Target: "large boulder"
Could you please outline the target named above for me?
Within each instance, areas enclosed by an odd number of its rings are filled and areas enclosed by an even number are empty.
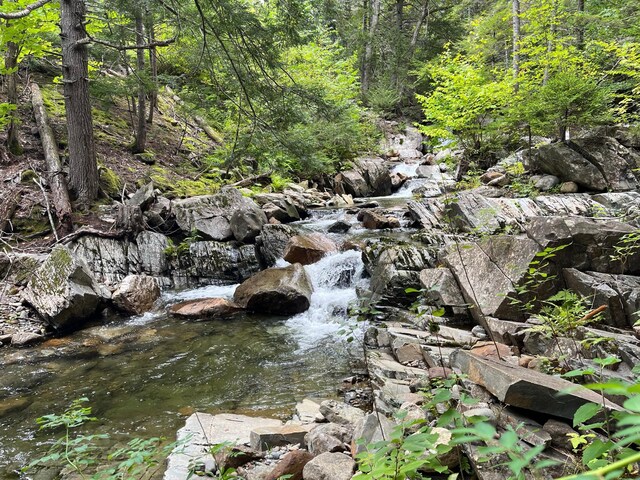
[[[234,293],[234,301],[246,309],[257,312],[284,315],[292,315],[306,311],[310,305],[310,300],[313,289],[311,282],[304,268],[299,263],[283,268],[272,268],[259,272],[241,284]]]
[[[621,273],[624,267],[625,273],[634,274],[640,273],[640,252],[632,250],[624,261],[611,259],[616,255],[616,247],[624,246],[623,238],[634,231],[633,227],[617,220],[575,217],[568,217],[533,217],[525,226],[526,234],[539,245],[541,250],[565,246],[562,250],[556,252],[553,262],[564,268],[575,268],[581,270],[591,270],[603,273]]]
[[[522,305],[533,298],[543,299],[565,285],[560,270],[571,267],[581,270],[591,270],[604,273],[620,273],[622,266],[621,262],[612,261],[616,245],[620,245],[623,236],[633,231],[633,227],[617,221],[593,219],[578,217],[533,217],[524,227],[529,238],[510,236],[491,236],[475,243],[449,247],[442,259],[451,270],[460,286],[466,302],[476,307],[469,310],[478,321],[483,321],[484,316],[517,321],[524,320]],[[636,252],[623,263],[629,273],[636,273],[640,268],[640,253]],[[517,297],[521,303],[512,302]]]
[[[339,173],[334,180],[336,193],[352,195],[353,197],[384,196],[392,194],[393,184],[387,163],[382,158],[376,157],[370,158],[360,158],[355,160],[353,169]]]
[[[283,223],[299,220],[307,216],[306,207],[306,199],[302,198],[298,195],[293,196],[282,193],[268,193],[257,195],[254,199],[257,204],[261,206],[263,210],[269,219],[273,218]]]
[[[142,275],[130,275],[124,278],[113,294],[112,299],[115,306],[126,313],[135,314],[141,314],[151,309],[156,301],[160,296],[160,289],[156,280],[150,276]]]
[[[319,455],[305,465],[303,472],[303,478],[306,480],[351,480],[356,465],[354,460],[349,456],[342,453],[330,453],[326,452]]]
[[[420,271],[433,266],[433,258],[427,247],[414,245],[381,242],[377,241],[367,244],[363,252],[363,259],[366,269],[371,276],[370,286],[374,299],[382,304],[398,306],[409,306],[415,301],[416,295],[405,291],[409,288],[420,289]]]
[[[640,167],[639,161],[640,157],[611,137],[592,136],[590,137],[578,138],[569,142],[569,145],[595,166],[601,172],[605,179],[609,190],[616,191],[625,191],[634,190],[639,187],[638,179],[634,173],[634,170]]]
[[[362,222],[363,226],[368,229],[383,229],[400,228],[400,221],[395,217],[386,215],[381,211],[377,210],[363,209],[357,214],[357,219]]]
[[[197,463],[213,463],[213,457],[209,450],[216,445],[226,443],[233,445],[249,444],[251,431],[261,427],[277,427],[283,424],[280,420],[262,418],[233,414],[225,414],[213,415],[196,412],[186,420],[185,426],[178,431],[177,436],[178,445],[172,452],[167,460],[167,469],[162,480],[184,480],[192,474],[193,465]]]
[[[444,204],[436,200],[421,202],[412,201],[408,203],[409,213],[419,225],[425,228],[441,230],[444,223],[461,231],[478,234],[491,234],[502,231],[506,228],[519,231],[523,224],[535,217],[548,216],[552,217],[581,216],[591,217],[595,215],[600,216],[638,216],[636,212],[640,203],[640,196],[637,192],[615,193],[604,193],[591,196],[585,193],[569,195],[545,195],[532,198],[493,198],[487,196],[487,192],[481,188],[458,193]]]
[[[177,224],[186,233],[196,232],[204,238],[219,241],[229,240],[234,237],[234,232],[231,227],[230,219],[235,212],[239,210],[246,213],[254,211],[257,218],[264,214],[253,200],[243,197],[239,191],[231,187],[224,187],[217,195],[198,196],[176,201],[173,206]]]
[[[236,240],[243,243],[252,243],[260,233],[263,225],[267,223],[267,216],[260,208],[253,208],[251,209],[239,209],[234,211],[230,218],[230,227]]]
[[[563,276],[568,288],[590,300],[595,307],[606,305],[607,307],[601,315],[605,323],[615,327],[624,328],[632,327],[637,319],[636,314],[640,309],[640,278],[635,276],[609,274],[593,272],[581,272],[575,269],[563,269]]]
[[[487,358],[483,358],[462,350],[457,350],[452,356],[452,365],[460,369],[471,381],[484,387],[501,401],[511,406],[564,418],[572,419],[578,408],[585,404],[591,402],[601,404],[603,399],[598,393],[555,376],[548,375],[526,368]],[[607,401],[606,405],[609,410],[622,410],[619,406]]]
[[[68,329],[77,327],[94,314],[103,302],[111,297],[110,292],[97,282],[85,264],[75,258],[70,250],[66,246],[58,245],[53,250],[41,266],[36,270],[23,293],[23,297],[26,302],[33,306],[40,316],[56,329]]]
[[[365,197],[369,195],[370,191],[370,187],[362,174],[359,171],[353,170],[342,172],[337,174],[335,178],[336,187],[336,191],[354,196],[355,197]]]
[[[530,278],[528,274],[530,262],[536,259],[536,255],[542,248],[532,239],[510,236],[491,236],[477,243],[465,244],[461,246],[452,246],[447,249],[443,259],[450,269],[460,286],[465,299],[469,304],[475,306],[469,310],[477,321],[482,321],[485,315],[509,320],[524,321],[524,316],[521,305],[513,303],[517,286],[523,286]],[[540,299],[554,290],[555,282],[549,281],[543,286],[531,285],[527,297],[538,295]]]
[[[490,234],[499,230],[504,223],[499,216],[500,210],[491,199],[485,197],[474,192],[462,192],[456,196],[454,201],[448,202],[445,207],[446,214],[455,227],[462,231],[479,234]]]
[[[129,199],[128,198],[125,202],[126,205],[137,207],[142,211],[146,211],[150,206],[155,201],[156,197],[154,186],[152,182],[151,182],[139,188]]]
[[[455,316],[466,317],[467,313],[467,307],[465,301],[453,275],[448,268],[423,269],[419,276],[421,285],[424,291],[424,296],[426,304],[445,308],[445,313],[449,316]]]
[[[185,301],[173,305],[167,310],[172,314],[180,317],[193,318],[212,318],[227,317],[243,310],[240,306],[228,300],[221,298],[205,298]]]
[[[191,243],[187,252],[172,259],[177,268],[172,272],[174,284],[179,286],[209,283],[216,281],[241,282],[260,270],[260,265],[256,253],[254,245],[243,245],[239,246],[231,242],[200,241]]]
[[[534,162],[534,168],[544,173],[554,175],[558,177],[563,181],[573,181],[587,190],[600,191],[606,190],[608,185],[601,171],[592,163],[579,153],[571,148],[566,143],[554,143],[539,147]]]
[[[69,249],[73,252],[74,256],[84,263],[98,280],[115,286],[130,273],[136,273],[139,256],[137,246],[132,248],[130,242],[126,240],[99,237],[95,236],[84,236],[69,245]],[[164,248],[168,246],[166,242]]]
[[[345,425],[352,428],[357,422],[360,419],[365,415],[363,411],[346,403],[334,400],[324,400],[320,406],[320,413],[330,422],[341,425]]]
[[[337,245],[328,237],[319,233],[313,233],[305,235],[297,235],[291,238],[288,243],[284,255],[284,259],[290,263],[299,263],[303,265],[308,265],[316,262],[326,255],[338,250]]]
[[[307,451],[303,450],[292,450],[284,455],[275,468],[266,476],[264,480],[279,480],[285,478],[289,480],[302,480],[304,466],[313,459],[313,455]]]
[[[351,447],[351,452],[354,456],[367,451],[368,447],[382,441],[392,438],[392,434],[395,426],[394,422],[383,415],[379,415],[376,413],[368,413],[356,423],[353,434],[353,441]]]
[[[268,224],[263,226],[262,233],[256,240],[256,245],[261,263],[264,267],[270,267],[274,265],[278,259],[283,258],[286,249],[290,239],[296,235],[296,231],[288,225],[274,225]]]
[[[134,241],[123,239],[103,238],[96,236],[85,235],[69,245],[75,257],[86,263],[90,270],[99,281],[115,286],[130,274],[144,274],[158,278],[170,275],[170,263],[166,253],[170,245],[169,240],[164,234],[148,231],[143,231],[137,235]]]
[[[172,209],[172,201],[165,197],[157,197],[148,210],[144,212],[144,216],[146,224],[155,231],[170,234],[178,229]]]
[[[314,426],[305,437],[305,442],[309,451],[315,455],[327,452],[340,452],[348,450],[348,445],[351,441],[353,437],[353,426],[343,425],[335,423],[322,423]]]

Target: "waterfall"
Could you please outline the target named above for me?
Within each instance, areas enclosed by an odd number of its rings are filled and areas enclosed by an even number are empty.
[[[350,251],[334,253],[326,256],[316,263],[305,267],[314,287],[310,307],[307,311],[292,317],[286,322],[298,344],[300,350],[307,350],[317,346],[328,337],[333,336],[331,341],[336,342],[335,336],[348,320],[348,307],[358,299],[356,288],[367,284],[364,275],[364,268],[360,251]]]

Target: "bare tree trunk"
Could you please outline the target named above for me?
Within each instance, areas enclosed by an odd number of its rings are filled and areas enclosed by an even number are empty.
[[[362,3],[363,12],[362,15],[362,32],[363,38],[367,39],[366,38],[369,28],[369,4],[369,0],[363,0]],[[360,64],[360,78],[363,79],[365,75],[365,59],[366,53],[363,53]],[[367,43],[365,39],[365,50]]]
[[[404,37],[403,33],[404,27],[404,12],[405,0],[396,0],[395,9],[395,17],[397,34],[398,38],[396,39],[394,64],[393,65],[391,77],[391,83],[399,93],[401,91],[400,78],[400,68],[403,63],[402,54],[404,43]],[[409,59],[405,57],[405,61],[409,61]]]
[[[153,123],[154,112],[157,107],[158,99],[158,76],[157,55],[157,51],[156,47],[150,47],[149,52],[149,61],[151,78],[153,85],[149,100],[149,111],[147,119],[148,125]],[[148,35],[148,43],[152,45],[155,41],[155,31],[152,17],[148,17],[152,19],[148,23],[147,31]]]
[[[373,73],[373,64],[374,41],[376,37],[377,28],[379,20],[381,5],[381,0],[370,0],[371,4],[371,14],[365,50],[363,70],[361,85],[362,91],[366,93],[369,89],[371,85],[371,80]]]
[[[553,2],[552,16],[550,20],[549,31],[549,35],[547,43],[547,54],[544,72],[543,77],[543,85],[546,85],[548,82],[550,74],[550,58],[554,48],[554,44],[555,36],[557,31],[556,22],[556,18],[558,5],[557,0]]]
[[[423,24],[427,21],[427,36],[428,34],[428,20],[429,14],[430,0],[425,0],[423,4],[420,16],[415,26],[410,43],[410,48],[412,52],[415,50]]]
[[[583,15],[585,10],[585,0],[577,0],[578,23],[576,33],[576,45],[578,49],[583,50],[584,48],[584,34],[585,32]]]
[[[139,47],[136,51],[137,64],[136,67],[138,78],[137,119],[137,123],[135,139],[135,143],[133,149],[133,153],[141,153],[145,152],[147,131],[146,126],[146,91],[144,79],[145,59],[145,50]],[[142,14],[142,10],[138,8],[135,13],[136,35],[136,45],[144,45],[145,41],[144,30],[144,26]]]
[[[70,186],[77,196],[80,206],[86,208],[98,196],[98,176],[89,91],[87,43],[89,43],[85,28],[86,22],[86,8],[83,0],[60,0],[61,16],[60,21],[62,44],[62,65],[69,148]]]
[[[518,79],[520,71],[520,22],[520,0],[512,0],[513,45],[513,56],[512,60],[513,64],[513,75],[515,82],[515,90],[517,93],[518,87]]]
[[[19,51],[17,43],[12,42],[7,42],[4,62],[5,64],[5,69],[8,73],[6,74],[7,94],[7,100],[9,104],[13,105],[17,108],[18,103],[17,84],[17,60]],[[9,151],[12,155],[21,155],[23,151],[18,134],[17,115],[14,111],[10,113],[10,120],[7,132],[7,139],[6,144]]]
[[[32,83],[30,86],[34,115],[38,128],[43,147],[47,169],[49,186],[53,197],[53,201],[57,218],[63,234],[69,234],[72,230],[72,210],[65,176],[62,170],[57,144],[52,130],[49,123],[47,114],[40,89],[36,83]]]

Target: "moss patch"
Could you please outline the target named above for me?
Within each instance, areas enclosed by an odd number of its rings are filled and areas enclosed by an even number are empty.
[[[183,198],[202,195],[210,195],[215,193],[220,189],[221,185],[218,177],[211,175],[204,175],[197,180],[183,179],[176,179],[168,169],[156,165],[152,167],[152,171],[150,178],[161,192],[170,196]]]
[[[47,232],[51,229],[48,218],[34,215],[30,217],[21,217],[15,218],[12,222],[13,227],[15,232],[23,236],[33,236]]]
[[[119,199],[123,186],[122,182],[118,176],[113,170],[109,168],[104,166],[99,166],[99,173],[100,177],[99,181],[99,185],[104,194],[110,197],[115,199]]]
[[[28,169],[23,171],[22,172],[20,176],[20,183],[25,184],[29,184],[33,183],[33,180],[37,178],[38,174],[33,170]]]
[[[56,246],[42,266],[38,274],[32,277],[31,287],[37,292],[49,295],[61,295],[65,293],[65,282],[69,275],[74,263],[73,257],[68,249],[63,246]]]

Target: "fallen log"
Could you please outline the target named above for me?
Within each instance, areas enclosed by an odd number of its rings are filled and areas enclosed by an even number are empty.
[[[72,220],[72,210],[65,176],[62,169],[57,144],[49,122],[41,91],[36,83],[30,83],[31,97],[35,119],[37,124],[44,152],[47,169],[47,178],[51,192],[56,215],[61,233],[65,234],[73,231]]]
[[[261,184],[270,183],[271,179],[270,177],[271,173],[266,173],[247,178],[234,183],[229,185],[238,188],[248,187],[257,184]]]
[[[223,139],[222,135],[211,127],[205,119],[201,117],[196,114],[191,114],[192,118],[207,136],[210,139],[214,142],[219,145],[223,143]],[[166,90],[171,96],[173,100],[180,106],[185,106],[185,102],[169,87],[167,85]]]

